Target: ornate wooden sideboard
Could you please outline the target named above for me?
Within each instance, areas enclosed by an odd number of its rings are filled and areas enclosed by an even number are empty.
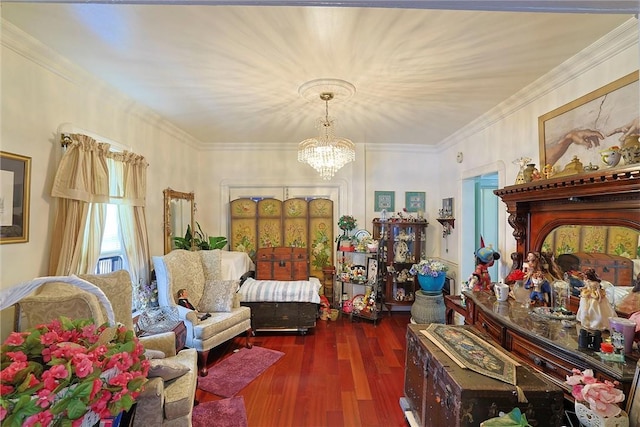
[[[576,326],[564,327],[559,320],[545,318],[531,313],[530,307],[510,299],[506,302],[498,302],[492,292],[465,292],[467,309],[466,322],[487,333],[500,345],[526,364],[534,368],[550,380],[565,390],[568,398],[571,392],[565,382],[567,375],[571,375],[571,369],[593,369],[595,376],[602,380],[618,381],[628,398],[636,367],[636,361],[627,356],[625,363],[604,361],[592,350],[578,348],[578,334]]]
[[[513,268],[521,268],[523,260],[528,252],[541,252],[546,237],[558,227],[569,225],[584,226],[610,226],[625,227],[636,232],[640,230],[640,164],[626,166],[554,178],[505,187],[494,192],[505,203],[509,215],[508,221],[514,230],[513,234],[517,243],[517,251],[510,256],[514,262]],[[579,300],[573,296],[569,309],[577,310]],[[631,283],[615,283],[619,286],[631,286]]]

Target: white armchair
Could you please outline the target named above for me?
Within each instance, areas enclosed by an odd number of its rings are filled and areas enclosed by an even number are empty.
[[[184,250],[175,250],[165,255],[152,257],[157,281],[159,306],[174,306],[178,308],[180,317],[185,323],[187,329],[186,346],[198,350],[200,375],[207,376],[207,361],[210,350],[242,333],[246,333],[246,346],[251,347],[250,337],[252,336],[251,321],[251,312],[249,308],[240,306],[237,292],[239,279],[252,264],[246,253],[214,250],[188,251]],[[195,312],[177,304],[176,296],[179,289],[186,289],[191,303],[197,308],[203,306],[205,299],[219,301],[231,298],[228,308],[220,309],[199,309],[199,311],[211,313],[211,317],[201,321],[197,317]],[[223,256],[227,260],[231,260],[233,265],[223,265]],[[239,261],[241,268],[235,268]],[[225,304],[213,304],[219,306]]]

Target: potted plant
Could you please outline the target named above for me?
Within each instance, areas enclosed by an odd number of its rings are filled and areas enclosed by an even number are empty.
[[[132,331],[121,326],[95,325],[91,319],[73,320],[63,317],[48,324],[43,324],[23,332],[12,332],[1,346],[0,401],[0,420],[3,426],[39,425],[54,426],[84,425],[93,425],[104,419],[115,417],[131,408],[147,380],[149,365],[143,354],[144,349]]]
[[[227,238],[223,236],[207,236],[207,234],[203,232],[198,222],[196,222],[197,230],[193,234],[190,225],[187,225],[187,229],[184,237],[173,237],[176,250],[177,249],[194,250],[206,250],[223,249],[227,243]]]
[[[418,275],[418,281],[423,291],[428,292],[441,292],[445,282],[446,274],[448,270],[448,266],[440,261],[429,259],[422,259],[418,264],[413,264],[409,272],[412,275]]]
[[[338,247],[344,250],[351,250],[351,237],[349,236],[349,232],[356,228],[356,220],[353,216],[349,215],[344,215],[339,218],[338,223],[339,229],[343,230],[343,234],[336,239],[338,243]]]

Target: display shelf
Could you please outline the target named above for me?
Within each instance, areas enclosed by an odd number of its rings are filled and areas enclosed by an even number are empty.
[[[338,250],[336,258],[338,263],[336,270],[336,284],[335,289],[338,297],[334,299],[337,301],[336,308],[340,309],[342,313],[350,316],[351,320],[355,318],[362,318],[376,322],[381,311],[381,293],[378,269],[378,252],[369,252],[347,251]],[[350,307],[345,311],[345,303]]]
[[[383,286],[383,304],[388,311],[392,311],[395,306],[405,306],[412,305],[415,299],[415,293],[419,288],[416,277],[409,274],[412,265],[418,262],[425,256],[426,246],[426,229],[429,223],[425,220],[387,220],[373,219],[373,238],[379,241],[379,258],[380,262],[379,271],[380,282]]]

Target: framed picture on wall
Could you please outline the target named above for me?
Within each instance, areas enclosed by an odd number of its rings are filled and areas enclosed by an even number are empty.
[[[453,202],[454,198],[444,198],[446,199],[442,199],[442,209],[440,217],[442,218],[446,218],[454,216],[453,215],[453,208],[454,210]]]
[[[538,122],[539,131],[540,171],[547,163],[553,167],[555,172],[560,172],[576,155],[583,165],[591,163],[597,165],[601,163],[600,151],[615,146],[623,147],[625,133],[640,117],[640,110],[637,100],[639,91],[638,70],[539,117]]]
[[[407,212],[425,212],[425,192],[405,192],[405,207]]]
[[[11,153],[0,151],[0,244],[11,243],[21,243],[28,242],[29,234],[30,171],[31,163],[31,158]]]
[[[374,191],[374,212],[380,212],[383,210],[385,210],[392,213],[395,209],[395,192],[391,191]]]

